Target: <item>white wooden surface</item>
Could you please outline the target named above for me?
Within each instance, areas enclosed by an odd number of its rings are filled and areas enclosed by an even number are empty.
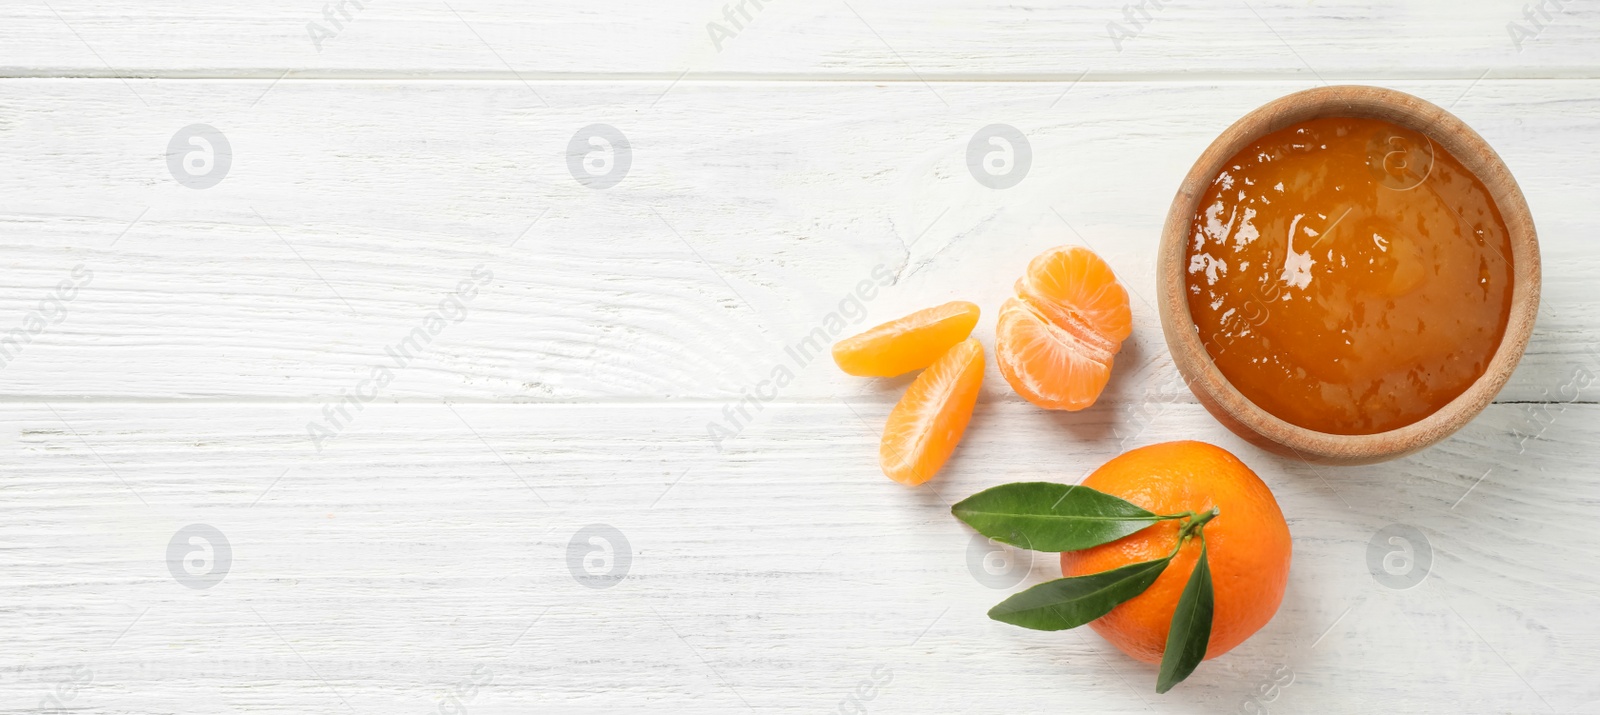
[[[1600,262],[1600,9],[1570,0],[1517,48],[1506,24],[1533,28],[1516,2],[1164,3],[1135,31],[1117,4],[874,0],[768,4],[718,51],[704,29],[724,8],[706,0],[643,3],[369,0],[317,48],[306,33],[321,3],[17,1],[0,6],[0,333],[22,326],[61,280],[92,274],[53,322],[2,367],[0,705],[8,712],[766,712],[1600,712],[1600,549],[1596,545],[1600,301],[1592,287]],[[1221,429],[1174,378],[1151,303],[1156,232],[1181,173],[1217,132],[1248,109],[1293,90],[1339,80],[1386,85],[1447,105],[1494,144],[1523,185],[1544,242],[1545,298],[1529,354],[1495,405],[1456,437],[1415,457],[1369,468],[1316,467],[1260,453]],[[1153,694],[1154,669],[1126,659],[1091,632],[1032,633],[987,621],[983,611],[1018,587],[1060,575],[1052,558],[1037,556],[1024,579],[993,575],[946,504],[989,485],[1026,478],[1072,481],[1125,448],[1185,437],[1233,449],[1274,488],[1295,535],[1295,560],[1283,608],[1265,630],[1164,697]],[[1136,327],[1102,403],[1080,414],[1045,414],[1018,400],[992,370],[963,449],[931,486],[908,491],[876,473],[876,430],[906,382],[847,379],[824,361],[798,366],[786,353],[880,265],[894,280],[865,305],[861,326],[957,297],[988,311],[976,334],[991,346],[993,312],[1029,256],[1062,242],[1085,242],[1106,257],[1133,291]],[[476,268],[492,273],[465,311],[318,450],[306,426],[353,389]],[[1017,126],[1032,145],[1032,170],[1010,190],[981,187],[965,166],[968,138],[993,122]],[[567,141],[594,122],[617,126],[632,144],[632,169],[616,187],[595,191],[568,174]],[[199,191],[176,182],[164,155],[175,131],[198,122],[217,127],[233,149],[222,183]],[[233,549],[225,579],[205,590],[180,585],[165,561],[169,539],[190,523],[215,526]],[[1372,575],[1368,542],[1397,522],[1421,531],[1433,558],[1419,586],[1395,591]],[[592,523],[624,534],[632,562],[611,588],[588,588],[569,568],[569,541]],[[706,426],[781,365],[797,376],[734,437],[714,444]],[[1118,50],[1105,31],[1113,20],[1131,32]]]

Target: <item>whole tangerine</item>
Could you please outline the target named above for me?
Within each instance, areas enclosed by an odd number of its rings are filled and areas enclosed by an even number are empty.
[[[1214,591],[1214,614],[1205,660],[1230,651],[1269,622],[1280,606],[1287,582],[1292,550],[1289,530],[1275,498],[1258,476],[1234,455],[1217,446],[1197,441],[1177,441],[1137,448],[1112,459],[1089,475],[1081,484],[1121,498],[1157,514],[1202,513],[1215,508],[1219,511],[1203,528]],[[1088,625],[1123,652],[1142,662],[1160,663],[1174,611],[1201,550],[1200,539],[1189,540],[1149,588]],[[1082,576],[1168,556],[1177,542],[1181,521],[1167,520],[1108,544],[1060,555],[1064,577]]]

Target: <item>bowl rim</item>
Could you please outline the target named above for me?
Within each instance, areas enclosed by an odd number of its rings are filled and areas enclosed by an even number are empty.
[[[1187,385],[1205,407],[1236,434],[1268,450],[1322,463],[1357,464],[1388,460],[1421,450],[1449,436],[1486,408],[1505,384],[1525,351],[1536,318],[1540,289],[1540,267],[1536,230],[1523,194],[1507,167],[1488,142],[1457,117],[1437,105],[1404,92],[1365,85],[1337,85],[1306,90],[1279,97],[1251,111],[1224,130],[1197,159],[1184,178],[1172,202],[1163,229],[1157,260],[1157,293],[1165,340]],[[1422,420],[1395,429],[1371,434],[1345,435],[1321,432],[1294,425],[1257,406],[1235,388],[1212,362],[1189,312],[1185,288],[1186,244],[1198,203],[1223,164],[1251,141],[1268,133],[1312,118],[1340,116],[1382,119],[1419,132],[1454,156],[1487,187],[1506,225],[1512,252],[1513,291],[1505,331],[1485,372],[1460,395]]]

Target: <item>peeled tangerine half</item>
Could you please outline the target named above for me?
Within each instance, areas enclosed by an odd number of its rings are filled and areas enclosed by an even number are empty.
[[[1110,267],[1093,252],[1077,246],[1062,246],[1048,250],[1031,261],[1024,276],[1015,283],[1016,297],[1007,300],[1000,310],[996,331],[996,358],[1001,374],[1017,393],[1035,405],[1052,410],[1081,410],[1093,404],[1108,383],[1114,356],[1131,332],[1131,314],[1127,292],[1118,282]]]
[[[851,375],[869,377],[891,377],[927,367],[969,336],[979,317],[979,307],[971,302],[955,301],[907,315],[836,343],[832,350],[834,359],[843,371]]]
[[[953,347],[916,378],[889,416],[880,445],[880,464],[885,475],[898,482],[913,486],[923,484],[939,471],[954,451],[968,424],[978,396],[984,370],[983,348],[977,340],[969,338]]]

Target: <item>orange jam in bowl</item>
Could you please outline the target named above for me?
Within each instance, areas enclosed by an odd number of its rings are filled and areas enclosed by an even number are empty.
[[[1361,436],[1399,428],[1421,420],[1462,394],[1485,372],[1505,332],[1513,300],[1512,250],[1507,227],[1488,189],[1452,155],[1421,133],[1375,118],[1327,117],[1300,122],[1257,138],[1226,162],[1198,202],[1186,250],[1185,290],[1191,317],[1212,363],[1245,398],[1286,422],[1323,433]]]

